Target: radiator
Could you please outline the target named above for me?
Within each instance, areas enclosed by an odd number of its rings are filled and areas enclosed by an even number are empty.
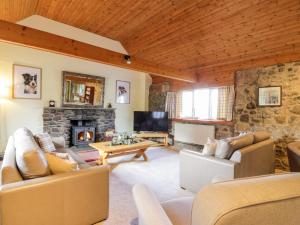
[[[201,125],[193,124],[175,123],[174,137],[175,141],[194,144],[203,145],[207,143],[208,136],[209,137],[213,139],[215,138],[215,127],[212,125]]]

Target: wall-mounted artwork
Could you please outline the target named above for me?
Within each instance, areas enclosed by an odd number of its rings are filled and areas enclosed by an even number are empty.
[[[281,106],[282,96],[282,87],[280,86],[274,86],[270,87],[259,87],[258,94],[258,105],[262,107],[269,106]]]
[[[41,99],[42,83],[42,69],[38,68],[20,65],[14,64],[13,67],[13,98],[30,99]]]
[[[90,75],[71,72],[63,71],[63,88],[62,105],[66,107],[79,107],[86,106],[103,107],[104,101],[104,96],[105,78],[103,77]]]
[[[130,102],[130,82],[126,81],[121,81],[117,80],[116,83],[116,103],[127,104],[131,103]]]

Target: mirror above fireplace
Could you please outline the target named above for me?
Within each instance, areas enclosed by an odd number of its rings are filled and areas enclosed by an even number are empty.
[[[90,75],[71,72],[63,71],[63,85],[62,106],[65,107],[103,107],[104,98],[104,94],[105,78],[103,77]]]

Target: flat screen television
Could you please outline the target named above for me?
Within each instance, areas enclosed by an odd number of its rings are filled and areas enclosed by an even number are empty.
[[[168,130],[168,113],[166,112],[162,112],[154,111],[150,112],[146,111],[135,111],[134,114],[134,131],[146,131],[163,132],[167,132]]]

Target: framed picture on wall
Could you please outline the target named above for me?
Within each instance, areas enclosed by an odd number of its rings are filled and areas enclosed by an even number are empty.
[[[41,99],[42,83],[42,69],[40,68],[33,67],[14,64],[13,67],[13,98],[28,99]]]
[[[282,87],[280,86],[271,86],[267,87],[259,87],[258,92],[258,106],[262,107],[271,106],[281,106],[282,104]]]
[[[131,103],[130,102],[130,82],[126,81],[122,81],[118,80],[116,82],[116,103],[127,104]]]

